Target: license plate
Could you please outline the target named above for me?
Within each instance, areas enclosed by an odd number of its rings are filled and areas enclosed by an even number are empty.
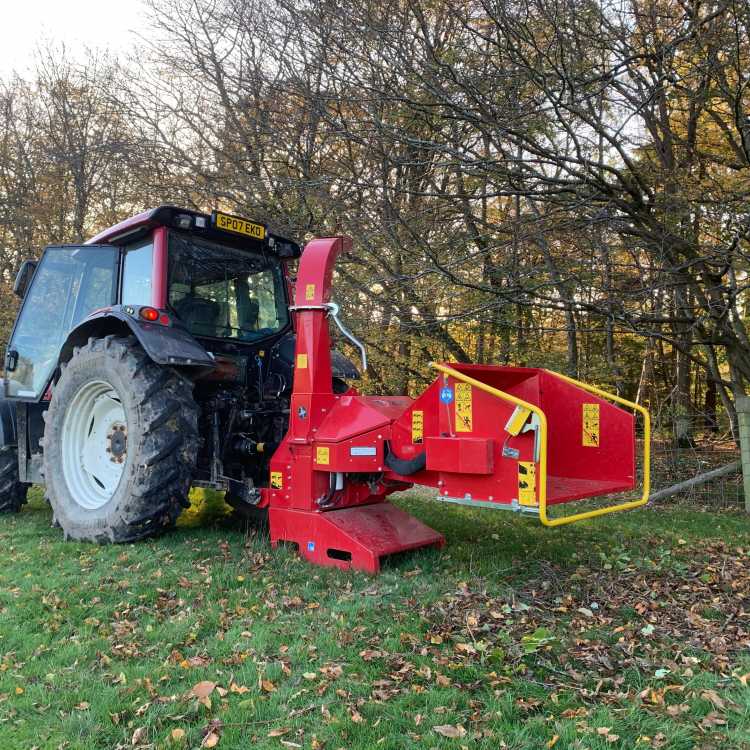
[[[257,240],[265,240],[265,226],[237,217],[218,212],[216,212],[214,222],[216,228],[223,230],[250,237]]]

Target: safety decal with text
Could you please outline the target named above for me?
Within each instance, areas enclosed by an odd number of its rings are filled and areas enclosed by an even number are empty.
[[[296,365],[298,369],[307,369],[308,365],[308,357],[306,353],[299,353],[297,357]]]
[[[598,447],[600,434],[600,405],[597,403],[584,403],[582,406],[582,445],[586,447]]]
[[[306,284],[305,299],[307,301],[311,301],[315,299],[316,285],[314,284]]]
[[[537,505],[536,492],[536,467],[534,462],[518,461],[518,500],[520,505],[527,506],[533,506]]]
[[[328,465],[330,461],[330,454],[329,447],[323,446],[318,446],[316,449],[316,457],[315,462],[319,465]]]
[[[472,414],[473,410],[472,403],[472,386],[467,383],[456,383],[455,388],[455,418],[456,424],[455,428],[456,432],[470,432],[472,429]]]
[[[283,489],[283,473],[279,471],[272,471],[270,474],[270,485],[272,489]]]
[[[412,430],[412,443],[417,444],[423,443],[424,431],[424,412],[420,410],[416,410],[412,412],[411,432]]]

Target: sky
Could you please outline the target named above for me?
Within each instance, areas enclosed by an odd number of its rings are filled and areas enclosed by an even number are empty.
[[[141,0],[0,0],[0,9],[2,16],[0,23],[0,77],[15,70],[23,74],[33,61],[35,49],[49,41],[56,43],[63,42],[75,58],[77,50],[86,47],[107,49],[118,53],[127,52],[134,42],[134,32],[142,28],[145,13]]]

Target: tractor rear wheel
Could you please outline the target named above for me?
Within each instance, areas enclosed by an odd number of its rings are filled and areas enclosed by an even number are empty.
[[[15,447],[8,446],[0,449],[0,513],[14,513],[19,511],[22,505],[27,502],[27,495],[28,485],[19,482],[18,455]]]
[[[173,369],[154,364],[134,338],[108,336],[102,339],[90,339],[87,345],[76,349],[70,361],[63,366],[45,417],[44,466],[47,491],[56,522],[61,526],[66,538],[99,542],[130,542],[157,534],[173,525],[186,502],[198,450],[198,408],[192,396],[192,383]]]

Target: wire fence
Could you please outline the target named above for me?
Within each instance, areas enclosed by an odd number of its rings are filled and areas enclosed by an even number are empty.
[[[676,441],[655,439],[652,444],[652,493],[706,473],[740,459],[739,449],[731,439],[714,437],[701,437],[690,442],[689,446],[678,446]],[[655,501],[661,505],[691,504],[714,509],[740,510],[744,507],[744,496],[741,470],[690,488],[670,497]]]

